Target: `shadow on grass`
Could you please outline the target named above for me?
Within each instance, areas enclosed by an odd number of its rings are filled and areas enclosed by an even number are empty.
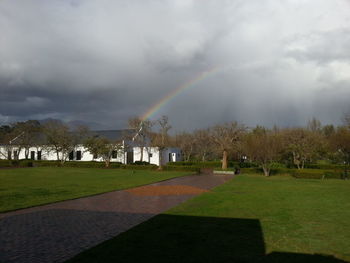
[[[313,262],[322,263],[345,262],[331,256],[276,252],[266,255],[263,234],[259,220],[255,219],[243,219],[163,215],[159,215],[151,219],[116,237],[80,254],[67,262],[181,262],[293,262]]]

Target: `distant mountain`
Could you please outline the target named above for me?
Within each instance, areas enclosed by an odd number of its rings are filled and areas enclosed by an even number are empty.
[[[106,128],[105,126],[99,123],[95,122],[89,122],[81,120],[72,120],[65,123],[69,126],[69,127],[74,128],[78,126],[87,126],[89,129],[94,130],[102,130]]]
[[[70,128],[75,128],[78,126],[87,126],[89,129],[94,130],[103,130],[107,128],[106,126],[96,122],[91,122],[80,120],[74,120],[66,122],[63,121],[59,119],[47,118],[45,119],[39,120],[40,124],[44,124],[50,121],[56,121],[67,124]]]

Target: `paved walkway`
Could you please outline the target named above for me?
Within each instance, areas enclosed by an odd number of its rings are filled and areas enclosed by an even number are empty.
[[[115,191],[109,193],[51,204],[0,214],[0,262],[14,262],[18,263],[35,262],[63,262],[81,252],[115,236],[152,217],[168,209],[189,199],[195,195],[138,196],[125,191]],[[151,185],[185,185],[205,189],[210,189],[229,180],[233,176],[195,175],[168,180]]]

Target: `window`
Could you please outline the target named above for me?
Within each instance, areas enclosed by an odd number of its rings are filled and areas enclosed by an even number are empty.
[[[81,151],[77,151],[76,154],[76,160],[81,160],[82,156],[82,152]]]
[[[42,155],[41,157],[42,153],[41,151],[37,151],[37,160],[41,160],[42,159]]]
[[[72,150],[69,154],[69,160],[73,160],[74,158],[74,153]]]
[[[30,154],[31,158],[29,159],[34,160],[35,160],[35,151],[31,151],[31,156]]]
[[[117,158],[117,151],[112,151],[112,157],[113,159]]]
[[[149,158],[153,157],[153,154],[151,153],[149,153]]]
[[[97,159],[98,157],[97,153],[94,153],[93,155],[93,159]]]

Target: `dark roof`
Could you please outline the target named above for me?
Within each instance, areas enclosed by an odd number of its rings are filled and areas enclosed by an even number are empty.
[[[129,140],[133,139],[132,138],[136,133],[137,132],[133,129],[125,129],[121,130],[104,130],[90,131],[87,136],[88,137],[96,136],[100,137],[105,138],[112,141]],[[33,135],[33,144],[39,145],[43,145],[47,144],[47,142],[45,134],[41,132],[38,132]],[[13,145],[17,145],[16,141],[15,140],[12,144]],[[82,137],[79,143],[83,143],[83,139]]]
[[[110,140],[115,141],[119,140],[124,139],[127,137],[129,137],[129,139],[135,134],[135,130],[131,129],[124,129],[122,130],[105,130],[91,131],[89,135],[90,136],[97,136],[109,139]]]

